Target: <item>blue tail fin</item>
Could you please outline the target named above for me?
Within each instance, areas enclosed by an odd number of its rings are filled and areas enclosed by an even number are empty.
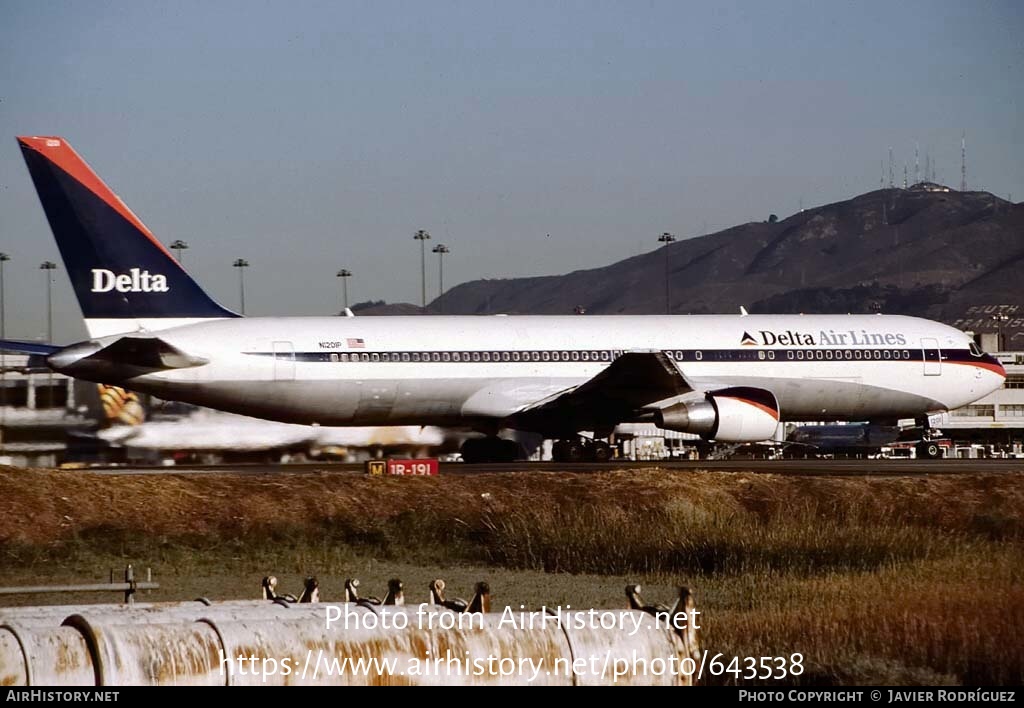
[[[100,179],[62,137],[19,137],[18,142],[54,235],[91,336],[133,331],[163,329],[197,320],[238,316],[210,298],[131,211]]]

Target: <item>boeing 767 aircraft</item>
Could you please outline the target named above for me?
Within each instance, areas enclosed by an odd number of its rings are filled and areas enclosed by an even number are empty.
[[[518,446],[496,436],[501,429],[519,429],[559,440],[553,451],[557,460],[607,459],[612,452],[605,439],[619,422],[645,421],[727,443],[770,439],[781,421],[855,420],[882,423],[913,417],[928,434],[927,415],[967,405],[1001,386],[1005,369],[961,331],[936,322],[904,316],[844,315],[266,317],[241,317],[211,300],[130,209],[100,180],[62,137],[19,137],[19,143],[81,307],[90,340],[64,347],[5,341],[5,348],[41,355],[53,370],[72,376],[231,412],[286,422],[337,426],[432,425],[474,429],[488,437],[468,440],[462,449],[465,461],[511,460]]]

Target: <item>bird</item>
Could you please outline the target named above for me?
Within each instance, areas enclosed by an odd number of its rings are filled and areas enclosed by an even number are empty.
[[[381,599],[375,596],[370,596],[363,598],[359,597],[357,589],[361,582],[357,579],[346,579],[344,589],[346,602],[351,602],[363,605],[381,605]]]
[[[490,613],[490,589],[488,583],[482,581],[475,584],[475,594],[470,603],[467,612],[474,613]]]
[[[458,613],[466,612],[469,605],[464,599],[458,598],[447,600],[444,595],[445,583],[443,579],[435,579],[429,584],[430,596],[430,604],[442,606],[448,609]]]
[[[640,594],[641,587],[637,584],[630,584],[625,587],[625,593],[628,600],[630,609],[637,610],[642,610],[643,604]]]
[[[261,584],[262,588],[263,599],[272,601],[281,600],[289,602],[296,602],[297,600],[292,594],[276,594],[276,588],[278,581],[276,576],[265,576],[262,580]]]
[[[358,593],[357,589],[360,583],[358,579],[350,578],[345,580],[344,587],[344,602],[355,602],[359,601]]]
[[[388,592],[381,604],[386,605],[403,606],[405,602],[403,590],[403,584],[400,579],[394,578],[388,581]]]
[[[306,578],[303,590],[298,599],[298,603],[318,603],[320,599],[319,583],[316,577],[311,576]]]
[[[671,612],[670,608],[662,604],[645,604],[640,594],[642,587],[638,584],[630,584],[625,587],[625,593],[629,603],[630,609],[643,611],[656,617],[663,616],[668,616]]]
[[[696,616],[694,597],[689,587],[680,586],[678,590],[678,597],[672,608],[669,623],[676,633],[684,642],[687,652],[694,660],[699,662],[700,652],[700,644],[699,625]]]
[[[671,614],[675,615],[678,612],[687,612],[693,608],[694,604],[693,594],[688,586],[680,586],[678,589],[678,595],[676,600],[671,609]]]

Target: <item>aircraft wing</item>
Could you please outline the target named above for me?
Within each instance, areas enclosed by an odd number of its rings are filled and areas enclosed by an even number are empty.
[[[591,379],[576,387],[539,402],[515,414],[510,421],[514,425],[523,423],[547,430],[567,429],[584,430],[607,427],[635,417],[642,409],[660,401],[691,392],[695,390],[664,352],[628,352],[620,356],[609,366]]]

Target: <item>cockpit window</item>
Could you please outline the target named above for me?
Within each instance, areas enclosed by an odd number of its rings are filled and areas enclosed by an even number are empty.
[[[983,356],[983,352],[975,342],[971,342],[969,346],[971,354],[977,357]]]

